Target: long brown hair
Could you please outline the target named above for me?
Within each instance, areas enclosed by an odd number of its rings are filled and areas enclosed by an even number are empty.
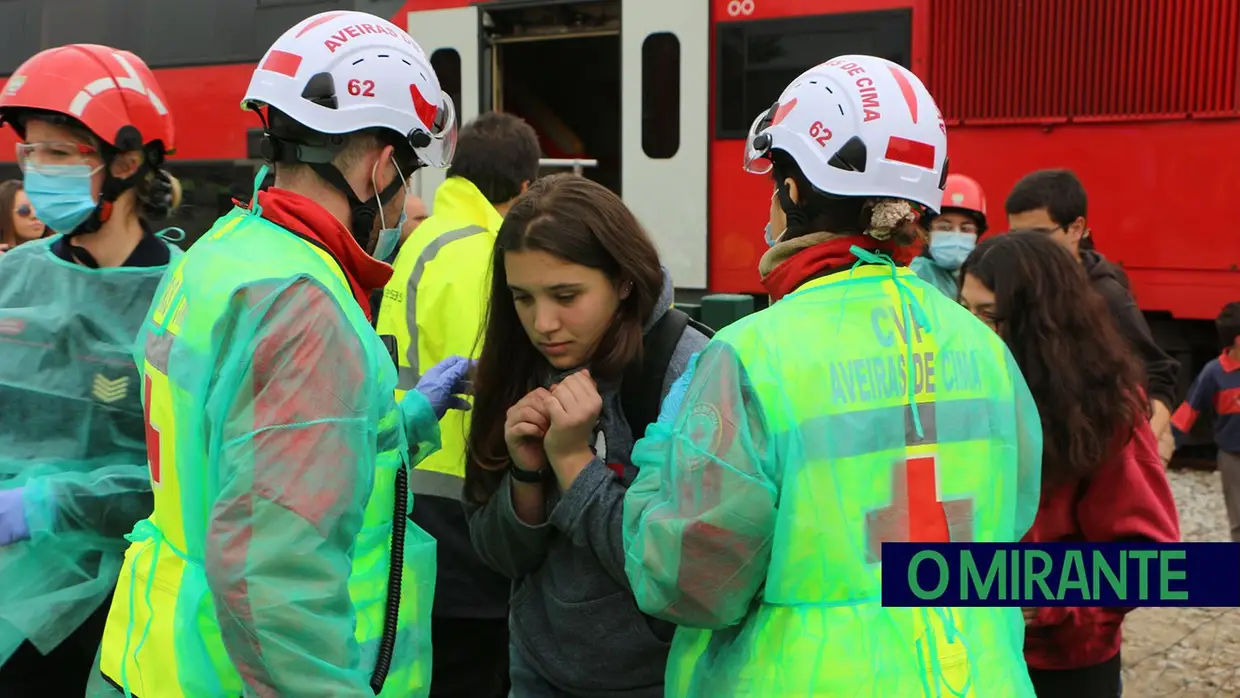
[[[6,244],[15,247],[19,242],[14,221],[16,193],[23,189],[22,180],[10,179],[0,183],[0,244]]]
[[[503,434],[507,410],[549,375],[551,367],[530,341],[519,319],[507,279],[503,255],[509,251],[541,251],[571,263],[600,270],[618,286],[626,280],[632,283],[631,293],[620,304],[615,320],[601,339],[590,362],[591,372],[599,381],[619,380],[630,363],[642,360],[643,330],[663,289],[663,275],[656,248],[638,221],[615,194],[593,181],[571,174],[555,174],[536,181],[513,205],[500,228],[493,253],[487,318],[474,380],[475,395],[468,440],[465,491],[468,501],[485,503],[497,487],[510,460]]]
[[[1087,477],[1131,437],[1132,430],[1148,417],[1148,405],[1143,399],[1144,370],[1117,327],[1102,296],[1091,287],[1083,267],[1066,250],[1042,232],[1016,231],[980,242],[962,267],[962,277],[971,274],[995,294],[995,324],[1019,366],[1038,408],[1043,428],[1043,481],[1055,484]]]

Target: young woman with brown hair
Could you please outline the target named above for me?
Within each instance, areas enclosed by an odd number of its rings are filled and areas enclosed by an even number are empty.
[[[1025,542],[1091,541],[1179,541],[1178,515],[1148,418],[1141,363],[1124,342],[1101,296],[1092,289],[1085,272],[1067,251],[1041,232],[1015,232],[981,242],[962,267],[961,303],[1004,338],[1024,376],[1038,408],[1043,427],[1042,499],[1035,522]],[[1071,696],[1075,698],[1109,698],[1121,695],[1121,625],[1127,609],[1058,607],[1024,610],[1027,624],[1026,658],[1038,697]]]
[[[23,243],[42,238],[46,233],[46,226],[38,219],[20,180],[13,179],[0,183],[0,254]]]
[[[618,197],[597,183],[571,174],[539,179],[512,207],[499,231],[493,258],[489,313],[476,376],[465,485],[473,544],[485,563],[516,581],[510,618],[512,695],[516,698],[552,696],[663,696],[664,665],[675,626],[648,618],[637,610],[625,573],[621,528],[624,493],[636,474],[629,453],[645,427],[627,396],[642,383],[656,385],[662,398],[708,339],[671,308],[672,284],[649,237]],[[670,336],[670,359],[655,347]],[[597,644],[605,628],[606,649]]]

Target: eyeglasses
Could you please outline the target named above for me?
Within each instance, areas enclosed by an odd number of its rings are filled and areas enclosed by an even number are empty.
[[[22,218],[26,218],[33,217],[34,212],[30,205],[26,204],[23,204],[16,209],[16,215]]]

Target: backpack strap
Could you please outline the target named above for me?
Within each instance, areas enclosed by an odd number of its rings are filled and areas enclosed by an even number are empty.
[[[635,441],[643,437],[647,427],[658,418],[662,400],[663,385],[668,366],[686,328],[691,326],[709,338],[714,334],[711,329],[694,320],[681,310],[671,308],[644,336],[644,359],[639,365],[630,366],[623,379],[621,389],[622,406]]]

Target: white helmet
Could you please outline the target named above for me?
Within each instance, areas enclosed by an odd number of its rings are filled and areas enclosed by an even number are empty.
[[[810,184],[823,192],[839,196],[889,197],[913,201],[937,212],[941,204],[947,164],[946,130],[940,111],[923,83],[911,72],[891,61],[872,56],[846,55],[829,60],[803,73],[785,89],[774,106],[756,118],[747,137],[745,169],[761,175],[771,171],[770,151],[779,150],[793,158]]]
[[[456,145],[456,114],[450,97],[443,93],[437,77],[423,50],[406,32],[390,22],[369,13],[353,11],[329,11],[312,16],[285,32],[267,51],[253,75],[242,103],[243,108],[273,107],[307,128],[323,134],[344,134],[375,127],[390,129],[406,140],[423,165],[445,168],[450,162]]]

